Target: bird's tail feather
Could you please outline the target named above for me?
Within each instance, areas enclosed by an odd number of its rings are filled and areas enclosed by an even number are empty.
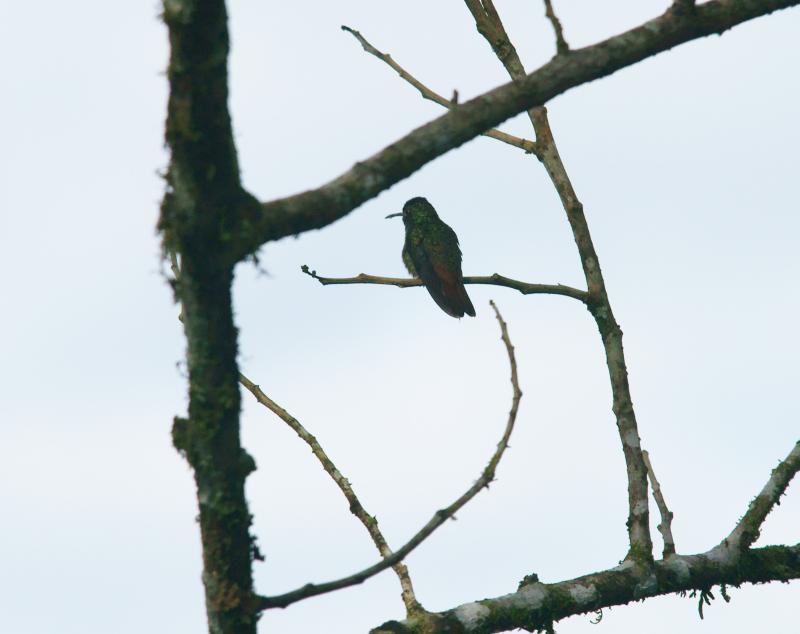
[[[436,292],[432,289],[428,289],[433,299],[442,310],[449,315],[458,318],[465,316],[463,315],[475,316],[475,309],[467,293],[463,281],[458,283],[452,284],[442,284],[439,290],[441,292]]]

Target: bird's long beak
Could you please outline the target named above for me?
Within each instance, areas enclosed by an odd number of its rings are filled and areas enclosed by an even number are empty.
[[[403,212],[400,212],[396,213],[390,214],[385,217],[385,219],[391,218],[404,215],[401,213]]]

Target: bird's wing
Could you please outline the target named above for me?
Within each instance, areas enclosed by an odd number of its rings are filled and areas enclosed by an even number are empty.
[[[437,304],[444,312],[453,317],[462,317],[465,313],[474,316],[475,311],[464,287],[460,266],[461,256],[455,233],[451,231],[453,244],[448,245],[451,258],[443,261],[438,259],[434,260],[430,255],[437,245],[430,243],[431,238],[427,237],[418,244],[409,244],[407,250],[418,275]]]

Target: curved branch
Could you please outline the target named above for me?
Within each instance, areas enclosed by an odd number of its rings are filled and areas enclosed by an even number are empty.
[[[360,502],[349,481],[339,470],[313,435],[295,418],[279,405],[270,399],[256,384],[240,373],[239,378],[240,383],[255,397],[257,401],[282,419],[309,447],[324,469],[339,488],[349,503],[350,512],[364,525],[380,554],[385,557],[391,556],[392,552],[378,526],[377,518],[369,514]],[[409,615],[424,610],[416,598],[411,580],[406,565],[397,562],[393,568],[400,581],[403,600]]]
[[[253,209],[244,230],[238,233],[235,250],[240,258],[258,249],[263,243],[325,226],[341,218],[363,203],[407,177],[432,160],[521,112],[542,104],[572,88],[607,75],[683,43],[714,33],[720,33],[740,23],[785,8],[800,4],[800,0],[712,0],[699,5],[689,16],[669,11],[637,27],[599,43],[558,56],[521,80],[508,83],[460,105],[446,114],[420,127],[321,187],[267,203]]]
[[[272,608],[282,608],[303,599],[359,584],[389,567],[398,563],[435,531],[440,526],[449,519],[484,488],[488,488],[494,478],[496,468],[506,449],[515,423],[522,393],[519,387],[514,350],[508,334],[507,327],[494,303],[489,302],[494,310],[501,329],[501,337],[505,345],[509,359],[513,392],[512,403],[505,429],[495,451],[477,481],[461,496],[449,506],[436,512],[424,527],[419,531],[402,547],[381,561],[352,575],[333,581],[320,584],[308,584],[285,594],[269,597],[254,597],[255,608],[260,611]]]
[[[533,294],[546,294],[566,296],[586,303],[588,295],[585,291],[561,284],[554,285],[529,283],[516,280],[495,273],[488,276],[467,276],[462,279],[465,284],[502,286],[516,290],[524,295]],[[371,284],[396,286],[402,288],[417,287],[422,286],[422,282],[417,278],[395,278],[369,275],[361,273],[354,277],[342,278],[332,278],[319,276],[315,270],[310,270],[307,265],[301,265],[302,272],[317,280],[323,285]]]

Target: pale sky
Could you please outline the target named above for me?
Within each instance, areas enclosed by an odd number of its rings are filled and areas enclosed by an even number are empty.
[[[163,188],[167,41],[157,2],[45,2],[5,4],[0,21],[5,97],[1,102],[0,262],[3,270],[0,471],[3,529],[0,544],[0,630],[13,634],[86,634],[206,631],[192,472],[170,444],[171,419],[187,408],[182,336],[154,229]],[[588,312],[575,300],[470,286],[478,317],[456,321],[439,310],[424,290],[372,286],[322,287],[299,272],[303,263],[331,277],[367,273],[401,275],[402,223],[382,219],[416,194],[426,196],[461,238],[465,275],[499,273],[532,282],[583,285],[576,249],[554,190],[536,159],[490,139],[479,139],[437,160],[330,227],[263,248],[260,272],[248,263],[237,268],[236,299],[242,370],[314,433],[379,521],[391,546],[398,547],[477,478],[501,435],[511,398],[506,357],[488,301],[495,299],[510,326],[524,395],[515,433],[495,482],[407,559],[420,601],[431,611],[510,592],[531,571],[548,583],[614,566],[626,552],[626,483],[599,336]],[[797,129],[800,12],[793,8],[684,46],[561,96],[549,104],[552,127],[589,222],[625,343],[640,432],[675,516],[673,527],[679,553],[705,552],[727,534],[798,436],[798,263]],[[461,2],[273,2],[231,1],[231,110],[244,184],[264,200],[318,186],[441,112],[338,28],[349,24],[435,90],[467,99],[508,80]],[[267,595],[349,574],[378,560],[366,532],[304,444],[279,420],[244,394],[243,440],[259,466],[246,491],[266,561],[255,567],[256,590]],[[695,599],[667,597],[607,611],[600,626],[579,615],[556,625],[560,634],[788,631],[794,627],[797,585],[732,589],[732,603],[713,602],[700,622]],[[363,632],[403,613],[397,580],[389,570],[362,585],[264,614],[260,631],[286,634]],[[667,0],[555,0],[569,44],[578,48],[631,27],[663,11]],[[555,44],[540,2],[497,1],[498,8],[529,70],[552,56]],[[800,490],[795,484],[767,522],[759,544],[798,542]],[[518,116],[503,129],[530,137],[528,120]]]

